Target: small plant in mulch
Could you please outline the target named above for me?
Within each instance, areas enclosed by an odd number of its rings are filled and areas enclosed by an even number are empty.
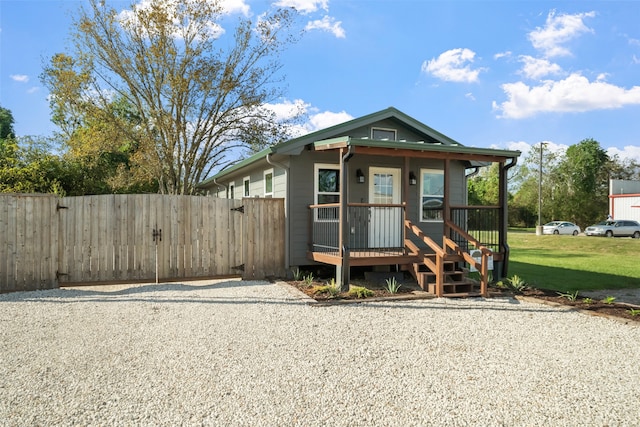
[[[351,285],[347,295],[360,299],[363,298],[373,297],[375,294],[372,290],[368,289],[366,287],[356,286],[355,286]]]
[[[311,287],[314,281],[314,278],[312,273],[306,274],[308,275],[303,276],[303,282],[307,287]]]
[[[608,305],[613,304],[616,298],[612,296],[608,296],[602,300],[603,303]]]
[[[340,294],[340,290],[337,286],[333,277],[328,284],[323,285],[319,285],[313,286],[312,291],[313,295],[321,295],[325,296],[329,298],[337,298]]]
[[[397,282],[396,278],[394,277],[390,277],[392,278],[385,279],[385,284],[384,289],[391,294],[397,294],[401,286],[401,284]]]
[[[640,309],[629,309],[628,311],[630,315],[634,317],[640,315]]]
[[[293,279],[296,281],[300,281],[303,279],[304,275],[303,270],[302,270],[297,266],[292,269]]]
[[[594,300],[592,298],[586,297],[587,298],[583,298],[582,301],[585,304],[589,305],[594,303]]]
[[[564,293],[558,292],[558,295],[569,300],[573,302],[577,300],[578,296],[578,291],[574,291],[576,292],[570,292]]]
[[[517,275],[513,275],[511,278],[507,278],[503,280],[496,283],[496,286],[500,289],[507,289],[512,291],[516,293],[521,293],[528,288],[528,283],[524,279]]]

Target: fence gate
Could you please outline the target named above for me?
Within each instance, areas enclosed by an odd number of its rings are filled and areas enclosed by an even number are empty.
[[[53,288],[60,284],[83,283],[164,280],[242,275],[245,279],[260,279],[270,276],[284,276],[284,203],[282,199],[253,199],[233,200],[204,197],[148,194],[144,195],[107,195],[58,198],[54,196],[0,196],[0,292],[22,290]]]

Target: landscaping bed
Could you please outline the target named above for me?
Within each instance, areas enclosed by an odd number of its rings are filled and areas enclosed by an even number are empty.
[[[576,293],[569,293],[563,294],[556,291],[527,287],[516,292],[510,289],[493,286],[490,286],[489,291],[490,297],[503,296],[543,303],[568,307],[590,314],[608,317],[612,317],[636,322],[640,322],[640,306],[617,301],[614,295],[601,299],[590,298]],[[286,282],[316,301],[321,303],[344,301],[356,302],[366,300],[381,299],[427,298],[432,295],[424,292],[415,284],[402,283],[396,292],[390,292],[386,283],[384,285],[371,283],[364,280],[354,280],[351,285],[350,292],[338,292],[330,281],[315,279],[313,280],[291,280]]]
[[[386,285],[375,284],[361,280],[353,280],[349,292],[338,292],[334,283],[325,280],[317,279],[312,280],[290,280],[287,283],[304,293],[311,298],[319,302],[342,301],[340,300],[353,301],[371,299],[389,299],[394,298],[409,297],[417,293],[423,296],[427,294],[414,284],[397,283],[398,288],[392,293]]]
[[[516,299],[522,297],[552,304],[556,304],[573,308],[590,314],[623,319],[638,322],[640,322],[640,306],[616,301],[616,297],[612,295],[601,299],[590,298],[577,293],[558,293],[558,291],[530,288],[521,291],[515,295]]]

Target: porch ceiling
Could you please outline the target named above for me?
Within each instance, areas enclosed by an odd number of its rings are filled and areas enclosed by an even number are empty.
[[[491,149],[429,143],[398,141],[385,141],[365,139],[354,139],[347,137],[343,137],[314,142],[313,146],[315,151],[335,150],[352,146],[354,154],[361,154],[404,157],[417,157],[422,158],[460,160],[491,162],[499,162],[518,157],[521,153],[517,151]]]

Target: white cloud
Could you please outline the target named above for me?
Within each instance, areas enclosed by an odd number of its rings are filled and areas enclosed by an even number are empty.
[[[521,72],[525,77],[533,79],[539,79],[542,77],[550,75],[556,75],[562,73],[562,69],[559,65],[544,59],[535,58],[527,55],[521,55],[518,60],[524,64]]]
[[[502,113],[498,117],[520,119],[546,112],[582,112],[594,110],[619,108],[625,105],[640,105],[640,86],[635,86],[630,89],[619,87],[600,80],[592,82],[578,73],[573,73],[564,80],[556,81],[544,81],[541,85],[531,87],[522,82],[504,84],[501,86],[507,96],[508,100],[498,105],[494,100],[493,109]]]
[[[40,89],[40,87],[36,86],[29,88],[27,91],[28,94],[32,94],[38,92]]]
[[[442,53],[438,58],[434,58],[428,61],[424,61],[422,65],[421,70],[426,73],[446,81],[457,82],[477,82],[479,73],[485,70],[484,68],[471,69],[469,64],[474,62],[475,52],[466,48],[452,49]]]
[[[590,18],[595,16],[595,12],[580,13],[572,15],[566,14],[556,15],[555,10],[553,10],[548,14],[545,26],[541,28],[537,28],[528,35],[529,39],[535,48],[543,52],[547,57],[562,56],[566,56],[571,54],[569,50],[562,45],[579,36],[584,33],[591,33],[594,31],[583,23],[584,18]]]
[[[497,59],[495,60],[505,57],[509,57],[513,54],[512,53],[511,51],[504,51],[506,52],[502,52],[494,54],[494,59]]]
[[[527,155],[531,148],[530,144],[523,141],[511,141],[506,144],[506,149],[515,151],[519,151],[523,154],[520,156],[524,157]],[[494,148],[501,148],[499,147],[491,147]]]
[[[306,122],[293,126],[292,131],[293,136],[300,136],[351,120],[355,117],[343,111],[337,113],[329,111],[319,112],[318,109],[300,99],[297,99],[293,101],[285,100],[280,103],[270,104],[265,104],[263,107],[275,113],[277,121],[284,122],[301,114],[306,114],[308,118]]]
[[[626,146],[621,150],[616,147],[612,147],[605,149],[610,157],[617,155],[621,160],[628,159],[632,159],[636,161],[640,162],[640,146],[634,146],[628,145],[630,146]]]
[[[280,0],[274,3],[274,5],[280,7],[290,7],[294,8],[299,12],[303,14],[308,14],[316,11],[320,9],[328,11],[328,0]]]
[[[346,33],[342,26],[342,21],[336,21],[334,17],[325,16],[320,20],[314,20],[307,23],[305,30],[312,30],[316,29],[326,31],[333,34],[337,38],[346,38]]]
[[[239,13],[246,16],[250,15],[250,7],[245,0],[221,0],[220,3],[224,12],[227,14]]]
[[[18,82],[23,83],[27,83],[29,80],[29,76],[27,75],[10,75],[10,78],[15,81]]]
[[[477,100],[476,99],[474,95],[472,94],[474,93],[469,92],[465,94],[465,97],[473,101]]]
[[[267,103],[263,107],[275,113],[277,121],[285,121],[292,118],[296,116],[301,112],[305,112],[310,105],[299,99],[293,101],[285,100],[282,102],[277,104]]]
[[[633,63],[638,64],[640,64],[640,58],[639,58],[634,54],[632,57]]]
[[[337,113],[328,111],[323,112],[310,115],[310,121],[304,126],[309,132],[313,132],[319,130],[348,121],[353,119],[354,117],[343,110],[343,111]]]

